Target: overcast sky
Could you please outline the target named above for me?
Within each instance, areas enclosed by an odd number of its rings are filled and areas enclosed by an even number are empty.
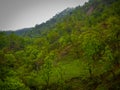
[[[29,27],[36,26],[34,25],[39,24],[48,20],[51,18],[57,13],[62,11],[68,7],[75,7],[79,5],[83,5],[84,3],[88,1],[89,0],[0,0],[0,30],[13,30]]]

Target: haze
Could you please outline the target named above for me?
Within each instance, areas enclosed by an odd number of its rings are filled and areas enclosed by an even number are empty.
[[[15,30],[23,28],[32,27],[43,22],[45,22],[51,18],[56,14],[57,14],[57,13],[62,11],[68,7],[75,7],[79,5],[83,5],[84,3],[88,1],[89,0],[0,0],[0,30]]]

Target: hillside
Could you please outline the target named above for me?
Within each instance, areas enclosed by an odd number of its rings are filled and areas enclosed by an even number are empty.
[[[25,30],[26,33],[19,36],[13,33],[7,34],[4,32],[0,32],[0,90],[120,90],[120,51],[120,9],[120,0],[90,0],[82,6],[79,6],[73,9],[67,9],[54,17],[50,20],[43,24],[37,25],[30,30]]]

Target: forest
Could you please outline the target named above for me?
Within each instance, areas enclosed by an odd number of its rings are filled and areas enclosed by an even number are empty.
[[[36,26],[31,28],[18,31],[0,31],[0,90],[120,90],[120,0],[90,0],[82,6],[78,6],[72,9],[67,9],[61,13],[60,13],[45,23]]]

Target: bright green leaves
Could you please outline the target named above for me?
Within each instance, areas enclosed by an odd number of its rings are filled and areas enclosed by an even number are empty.
[[[5,54],[6,65],[11,66],[9,67],[14,67],[15,61],[16,63],[16,59],[14,55],[12,54]]]
[[[83,50],[85,57],[89,57],[87,58],[91,59],[89,58],[93,59],[91,58],[92,56],[93,55],[99,51],[99,48],[101,44],[100,36],[98,32],[94,31],[88,32],[90,31],[82,33],[80,37],[81,41],[81,47]]]
[[[15,78],[12,77],[7,77],[2,85],[3,86],[0,85],[1,86],[1,90],[28,90],[30,89],[27,89],[20,79],[18,78],[13,77]]]
[[[52,74],[53,62],[55,58],[55,54],[52,52],[47,56],[46,57],[44,60],[43,69],[43,80],[45,80],[46,87],[50,86],[49,85],[51,74]]]
[[[99,60],[98,65],[99,67],[99,65],[102,66],[97,69],[99,72],[99,73],[103,73],[108,71],[111,70],[112,66],[113,68],[113,64],[114,60],[113,62],[114,59],[112,51],[111,53],[111,48],[109,46],[105,46],[105,49],[103,55],[101,56],[101,60]],[[96,70],[96,72],[97,72],[97,71]]]
[[[63,47],[69,44],[70,44],[70,35],[64,35],[66,36],[62,36],[59,40],[59,44],[60,42],[61,47]]]
[[[49,43],[53,43],[56,42],[59,37],[59,36],[58,32],[52,31],[48,33],[50,34],[47,35],[47,40],[48,38]]]
[[[102,58],[103,60],[112,61],[113,59],[113,55],[109,47],[110,46],[106,46],[105,48],[105,52]]]

